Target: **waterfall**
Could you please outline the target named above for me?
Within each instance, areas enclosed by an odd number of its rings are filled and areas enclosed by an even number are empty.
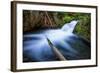
[[[57,56],[55,55],[63,56],[68,60],[73,60],[86,59],[90,59],[91,54],[91,50],[89,45],[85,43],[89,43],[83,39],[72,33],[75,27],[78,22],[77,20],[74,20],[69,23],[67,23],[60,29],[48,29],[42,30],[38,32],[33,32],[27,33],[23,35],[23,62],[33,62],[48,61],[57,61],[59,60]],[[56,52],[56,54],[54,54],[53,50],[57,51]],[[51,49],[53,48],[57,48],[59,51],[55,50],[57,49]],[[51,41],[52,45],[50,46],[49,42],[50,44]],[[50,40],[50,41],[47,40],[47,38]],[[58,52],[60,51],[60,53]]]
[[[78,20],[74,20],[69,23],[64,24],[64,26],[60,29],[64,31],[71,32],[72,33],[75,27],[78,22]]]

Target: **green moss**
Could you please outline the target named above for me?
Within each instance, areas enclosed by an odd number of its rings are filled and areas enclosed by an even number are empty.
[[[79,20],[79,21],[75,28],[74,33],[80,36],[82,36],[87,39],[90,40],[90,35],[91,35],[90,31],[91,23],[91,14],[89,13],[80,13],[66,12],[47,12],[49,17],[50,17],[52,24],[53,25],[59,28],[60,28],[66,23],[68,23],[73,20]],[[46,15],[45,17],[45,11],[38,11],[24,10],[23,13],[23,17],[24,31],[36,29],[40,29],[41,27],[45,27],[45,21],[46,19],[46,22],[49,24],[46,24],[50,27],[51,24],[50,24],[48,19],[47,18],[45,19]]]

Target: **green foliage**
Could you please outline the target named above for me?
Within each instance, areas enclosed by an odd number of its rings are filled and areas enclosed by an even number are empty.
[[[79,35],[86,38],[86,39],[90,40],[91,31],[90,33],[91,27],[90,29],[91,25],[91,21],[90,14],[84,14],[86,13],[82,14],[79,14],[78,19],[79,20],[78,24],[77,24],[75,29],[74,32],[75,33],[78,35]]]
[[[23,17],[24,31],[34,30],[34,29],[38,30],[36,29],[41,29],[43,27],[47,28],[47,27],[51,28],[50,27],[56,28],[54,27],[60,28],[66,23],[68,23],[72,21],[73,20],[77,20],[79,21],[75,28],[74,33],[87,39],[90,40],[90,35],[91,35],[90,31],[91,23],[91,14],[89,13],[82,13],[68,12],[47,12],[47,13],[46,15],[46,11],[38,11],[24,10],[23,13]]]
[[[75,28],[74,33],[87,39],[90,40],[90,37],[91,33],[90,32],[91,28],[90,30],[91,24],[91,14],[87,13],[75,13],[69,12],[66,12],[62,13],[58,13],[58,17],[60,22],[60,24],[57,24],[61,27],[66,23],[68,23],[73,20],[78,20],[79,21]]]

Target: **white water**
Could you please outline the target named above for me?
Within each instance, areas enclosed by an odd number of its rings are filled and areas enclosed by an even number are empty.
[[[64,25],[61,29],[61,30],[72,33],[75,27],[78,22],[79,21],[74,20],[69,23],[64,24]]]
[[[24,34],[23,40],[24,38],[23,45],[23,54],[25,58],[24,57],[24,62],[26,60],[25,59],[29,59],[27,60],[26,61],[53,61],[57,60],[53,52],[52,51],[52,50],[48,43],[47,38],[51,41],[53,45],[57,47],[66,58],[70,60],[73,59],[71,60],[75,59],[73,60],[78,59],[82,59],[80,58],[84,59],[89,57],[89,52],[84,50],[88,50],[89,49],[88,45],[85,45],[84,42],[81,41],[79,37],[72,33],[78,21],[74,21],[76,20],[72,21],[71,22],[66,24],[60,29],[56,29],[42,30],[36,33]],[[80,51],[80,49],[82,50],[84,51]]]

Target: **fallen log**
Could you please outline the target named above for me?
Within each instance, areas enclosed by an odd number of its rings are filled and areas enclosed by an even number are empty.
[[[47,37],[47,40],[52,50],[58,59],[62,61],[65,61],[66,59],[61,53],[58,49],[58,48],[55,47]]]

